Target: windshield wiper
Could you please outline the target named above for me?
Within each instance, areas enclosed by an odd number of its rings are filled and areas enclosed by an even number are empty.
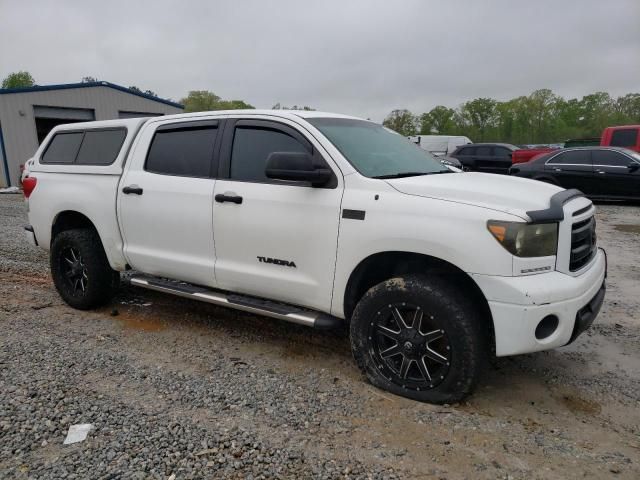
[[[371,178],[378,179],[387,179],[400,178],[416,176],[426,175],[429,173],[427,172],[403,172],[399,173],[391,174],[384,175],[374,176]]]
[[[452,173],[452,170],[442,170],[444,171],[426,172],[404,172],[393,174],[382,175],[371,177],[377,179],[387,179],[402,178],[416,176],[421,176],[435,174]]]

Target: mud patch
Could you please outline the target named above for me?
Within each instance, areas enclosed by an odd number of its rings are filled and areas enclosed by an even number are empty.
[[[126,330],[134,330],[146,332],[158,332],[167,329],[167,324],[162,319],[144,315],[135,315],[128,312],[121,312],[114,319],[118,321]]]
[[[616,224],[618,225],[614,225],[614,229],[625,233],[639,234],[640,236],[640,225],[628,224]]]
[[[572,395],[562,395],[562,401],[567,408],[574,413],[577,413],[591,415],[596,415],[600,414],[601,410],[601,406],[597,402],[580,398],[576,396]]]

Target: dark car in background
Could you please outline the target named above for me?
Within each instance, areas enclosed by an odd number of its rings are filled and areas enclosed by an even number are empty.
[[[576,188],[592,198],[598,198],[632,200],[640,200],[640,154],[624,148],[608,147],[583,147],[558,150],[538,156],[527,163],[514,165],[509,171],[511,175],[538,180],[558,185],[564,188]]]
[[[492,173],[498,173],[507,174],[512,164],[512,154],[519,148],[513,145],[502,143],[477,143],[460,146],[449,156],[459,160],[465,170]]]

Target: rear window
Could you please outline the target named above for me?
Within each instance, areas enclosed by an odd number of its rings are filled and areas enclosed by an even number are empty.
[[[114,162],[118,155],[126,137],[126,131],[122,129],[116,130],[92,131],[85,132],[83,140],[79,150],[76,163],[81,164],[104,165],[108,165]]]
[[[111,165],[117,157],[124,142],[126,135],[126,129],[109,129],[107,130],[91,130],[79,132],[57,133],[53,137],[41,159],[42,164],[71,164],[94,165]]]
[[[636,146],[638,137],[639,129],[619,129],[613,131],[610,144],[612,146],[628,147],[629,146]]]
[[[41,163],[66,164],[74,163],[84,134],[83,132],[78,132],[74,133],[60,133],[55,135],[49,144],[41,160]]]

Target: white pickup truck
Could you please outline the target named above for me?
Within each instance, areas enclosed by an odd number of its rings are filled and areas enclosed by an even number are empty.
[[[81,123],[55,127],[36,153],[23,184],[29,212],[28,240],[50,251],[52,277],[59,294],[70,306],[85,310],[109,302],[119,282],[119,272],[134,269],[133,285],[319,328],[349,325],[353,357],[374,385],[409,398],[438,403],[458,401],[472,391],[486,358],[550,349],[570,343],[594,321],[605,296],[606,253],[596,246],[594,207],[581,193],[530,180],[489,174],[453,172],[423,150],[377,124],[352,117],[324,113],[250,110],[207,112],[153,118]]]

